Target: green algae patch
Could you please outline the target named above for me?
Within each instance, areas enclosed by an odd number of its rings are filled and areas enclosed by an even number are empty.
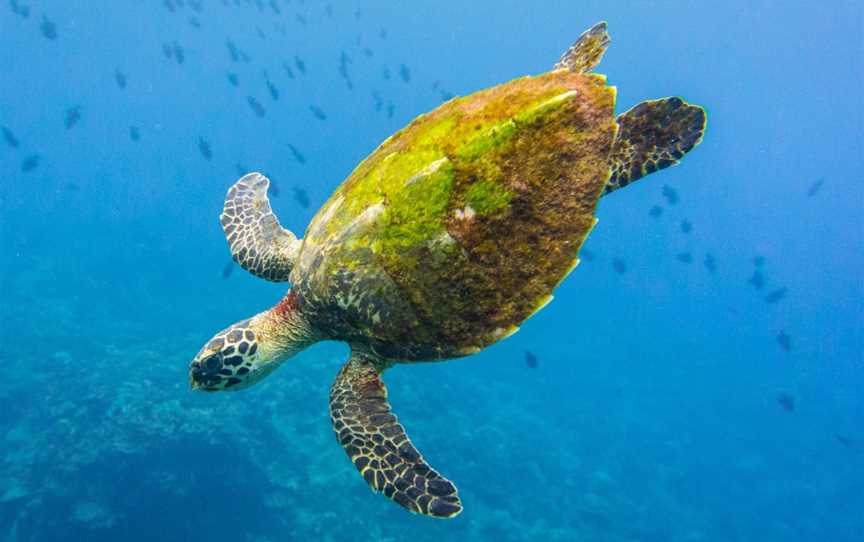
[[[508,205],[513,195],[512,193],[505,189],[503,185],[488,179],[482,179],[470,185],[464,195],[465,202],[477,213],[481,215],[488,214],[498,210]]]

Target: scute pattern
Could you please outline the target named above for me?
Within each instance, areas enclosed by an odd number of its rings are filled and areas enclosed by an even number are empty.
[[[379,376],[384,364],[375,357],[362,352],[354,351],[351,358],[341,370],[330,391],[330,415],[338,440],[357,469],[372,489],[383,493],[409,511],[442,518],[453,517],[461,512],[462,506],[455,486],[428,465],[410,441],[394,415],[387,400],[387,391]]]
[[[616,118],[619,128],[610,159],[612,174],[605,188],[605,194],[619,189],[646,175],[676,164],[688,152],[701,142],[706,125],[706,116],[703,108],[691,105],[676,96],[664,99],[644,101]]]
[[[272,211],[267,195],[270,180],[258,173],[250,173],[239,179],[228,191],[220,221],[226,236],[233,259],[242,267],[254,275],[269,281],[278,282],[288,281],[301,243],[293,233],[281,227],[278,220]]]

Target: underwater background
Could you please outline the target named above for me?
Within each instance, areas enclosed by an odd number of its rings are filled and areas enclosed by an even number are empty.
[[[539,540],[632,542],[765,541],[859,541],[864,533],[864,166],[864,9],[860,2],[517,2],[190,0],[91,2],[4,0],[0,10],[0,367],[0,541],[94,540],[325,541]],[[262,281],[232,265],[218,219],[226,189],[243,173],[262,170],[272,178],[271,204],[285,226],[299,233],[339,182],[389,134],[448,98],[549,69],[580,32],[606,19],[613,42],[599,68],[618,89],[619,113],[646,99],[677,94],[709,111],[705,140],[679,164],[602,199],[580,266],[557,291],[555,301],[524,324],[520,332],[475,356],[446,363],[396,366],[385,375],[394,409],[423,456],[459,487],[465,512],[443,522],[411,514],[370,491],[335,441],[327,411],[328,388],[349,350],[339,343],[317,344],[250,389],[238,393],[194,394],[188,388],[188,362],[214,332],[277,303],[286,286]]]

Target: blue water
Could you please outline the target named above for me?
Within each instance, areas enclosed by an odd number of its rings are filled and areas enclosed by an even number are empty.
[[[16,0],[0,8],[0,123],[8,132],[0,143],[0,541],[68,540],[349,541],[529,540],[634,542],[761,541],[858,541],[864,532],[864,227],[864,38],[864,9],[858,1],[808,2],[411,2],[215,1],[83,2]],[[187,363],[213,332],[276,303],[285,290],[232,267],[217,217],[227,188],[241,171],[264,170],[280,189],[272,203],[284,226],[301,233],[317,208],[356,164],[390,133],[447,98],[548,69],[582,30],[605,18],[614,40],[599,69],[618,88],[619,112],[647,98],[679,95],[709,110],[705,141],[677,165],[602,199],[583,263],[557,291],[555,301],[525,324],[519,333],[473,357],[447,363],[395,367],[385,375],[394,409],[426,459],[458,485],[466,511],[454,520],[440,521],[409,514],[368,489],[335,441],[327,413],[327,389],[348,352],[342,344],[319,344],[284,365],[277,373],[242,393],[199,394],[187,389]]]

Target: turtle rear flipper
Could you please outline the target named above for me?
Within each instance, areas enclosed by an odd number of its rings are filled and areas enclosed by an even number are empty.
[[[249,173],[241,178],[228,190],[220,220],[228,242],[233,259],[242,267],[254,275],[273,282],[281,282],[288,281],[296,259],[301,243],[293,233],[281,227],[270,206],[267,194],[269,179],[259,173]]]
[[[410,441],[387,402],[387,391],[380,377],[385,364],[375,356],[364,351],[352,350],[351,358],[342,368],[332,386],[330,394],[330,415],[338,440],[359,472],[374,491],[383,493],[409,511],[440,518],[453,517],[461,512],[462,506],[455,486],[428,465]]]
[[[676,96],[662,99],[644,101],[616,118],[619,128],[610,156],[611,176],[604,189],[606,194],[623,187],[646,175],[676,164],[688,152],[701,142],[706,125],[706,113],[702,107],[691,105]]]
[[[579,73],[588,72],[599,64],[606,50],[611,42],[607,29],[606,21],[601,21],[585,32],[573,43],[554,66],[555,70],[567,68],[572,72]]]

